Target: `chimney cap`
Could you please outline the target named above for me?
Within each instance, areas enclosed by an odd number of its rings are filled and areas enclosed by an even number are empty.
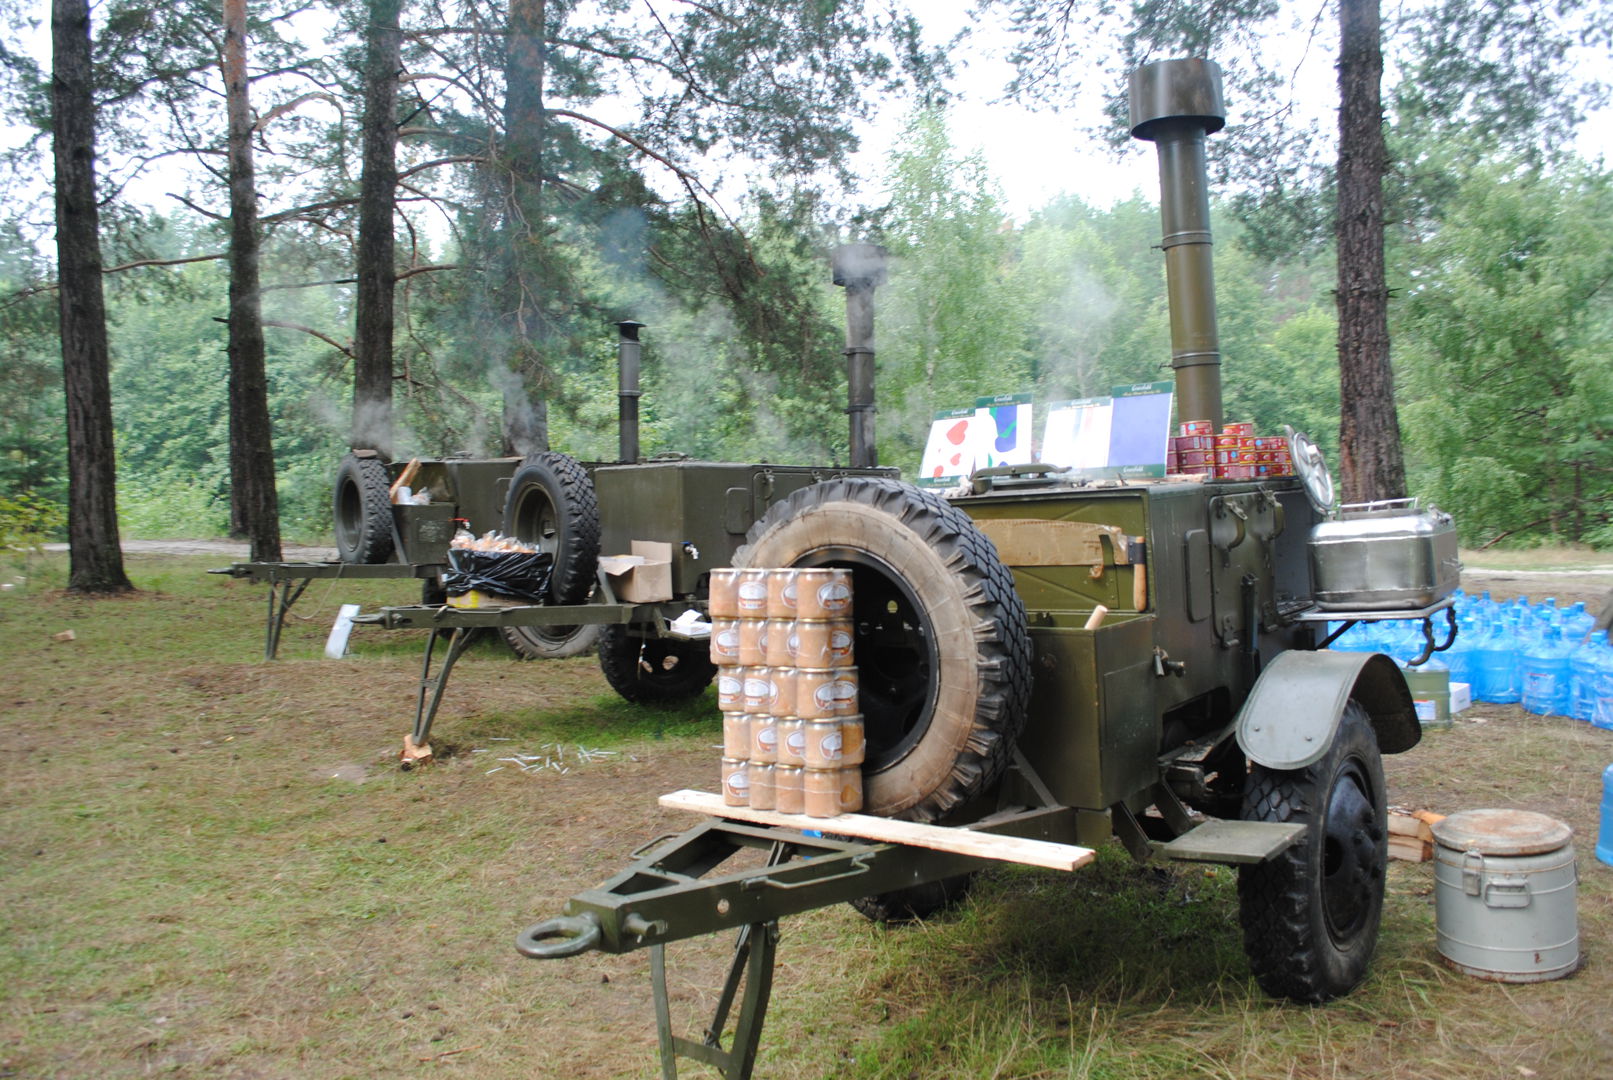
[[[876,286],[885,283],[887,250],[882,245],[860,242],[840,245],[833,250],[831,257],[834,285],[846,287],[863,286]]]
[[[1187,58],[1159,61],[1141,66],[1130,74],[1129,111],[1132,136],[1151,141],[1162,130],[1177,123],[1201,127],[1206,134],[1217,132],[1225,125],[1225,111],[1221,70],[1215,62],[1204,58]]]

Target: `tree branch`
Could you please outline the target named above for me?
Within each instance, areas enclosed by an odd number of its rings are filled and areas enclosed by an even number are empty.
[[[265,327],[276,327],[300,331],[308,334],[328,344],[351,359],[353,355],[351,348],[339,342],[318,330],[304,325],[266,318],[261,321]]]

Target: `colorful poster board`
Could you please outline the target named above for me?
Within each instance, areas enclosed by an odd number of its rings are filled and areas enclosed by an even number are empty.
[[[976,398],[976,469],[1015,464],[1030,464],[1033,460],[1033,444],[1032,395],[1027,393]]]
[[[1115,387],[1111,396],[1051,403],[1044,430],[1042,461],[1072,469],[1083,476],[1136,478],[1164,476],[1174,384],[1170,380]]]
[[[972,407],[935,412],[921,462],[918,484],[922,487],[953,487],[972,473],[976,456],[977,426],[977,410]]]

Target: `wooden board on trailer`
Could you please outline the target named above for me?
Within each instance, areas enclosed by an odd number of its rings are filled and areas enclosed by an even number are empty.
[[[1041,840],[986,833],[958,827],[930,825],[859,814],[843,814],[829,819],[726,805],[721,795],[685,789],[659,797],[661,807],[680,809],[746,822],[802,830],[810,829],[853,838],[908,845],[996,860],[1071,871],[1091,862],[1095,856],[1093,849]]]

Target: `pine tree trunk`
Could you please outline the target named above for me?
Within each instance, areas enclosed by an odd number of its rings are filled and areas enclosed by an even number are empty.
[[[1382,181],[1387,168],[1380,87],[1383,70],[1379,0],[1341,0],[1340,105],[1337,242],[1340,387],[1341,391],[1340,474],[1343,501],[1352,502],[1401,497],[1405,494],[1405,476],[1391,372],[1387,314],[1389,296],[1384,261],[1385,220]]]
[[[392,407],[395,266],[396,142],[397,137],[396,106],[401,44],[400,15],[403,0],[369,0],[365,76],[365,113],[363,123],[363,167],[360,190],[355,331],[352,447],[376,449],[385,457],[394,457]]]
[[[87,0],[53,0],[51,12],[53,50],[52,123],[54,144],[60,328],[68,437],[70,592],[123,593],[133,588],[124,570],[116,512],[115,461],[109,371],[109,352],[103,291],[94,166],[95,126],[90,18]]]
[[[504,252],[511,261],[499,298],[511,375],[503,383],[503,426],[506,451],[521,454],[549,448],[545,396],[549,374],[540,347],[545,331],[545,316],[538,303],[543,295],[545,223],[542,204],[543,146],[547,121],[544,106],[546,0],[511,0],[506,65],[506,92],[504,113],[505,159],[510,192],[505,212]]]
[[[281,553],[271,425],[269,415],[259,272],[259,232],[251,139],[253,124],[249,102],[246,51],[246,0],[223,0],[224,31],[223,80],[225,85],[230,208],[228,357],[230,368],[230,452],[232,488],[231,519],[232,533],[249,539],[252,562],[280,561]]]

